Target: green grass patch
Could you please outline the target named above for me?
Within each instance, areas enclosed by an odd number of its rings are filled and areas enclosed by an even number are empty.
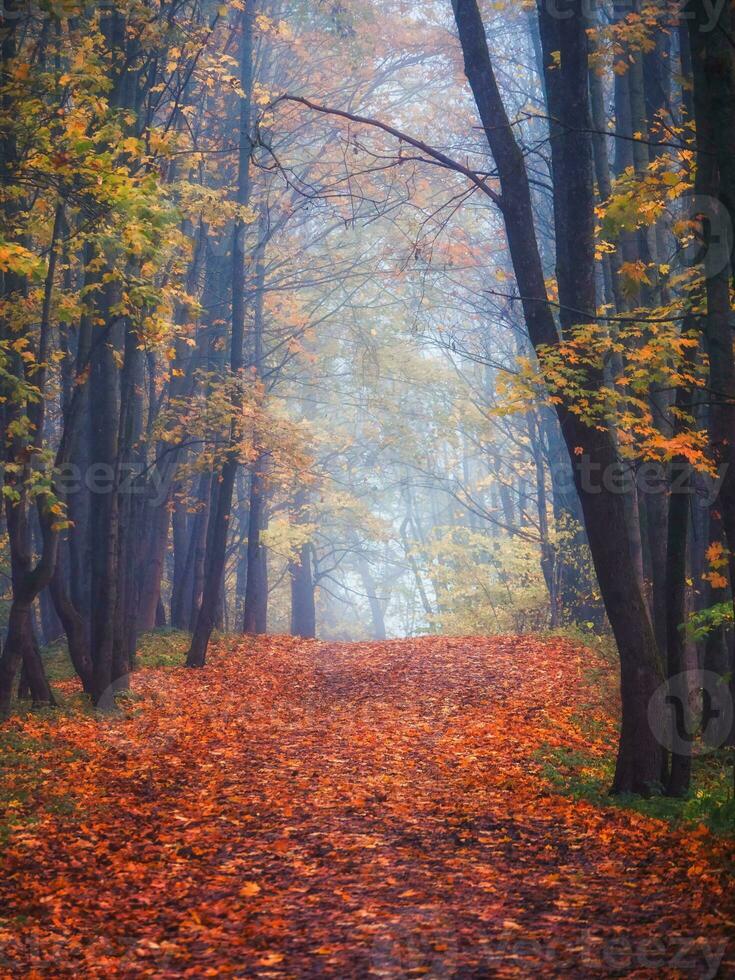
[[[139,638],[135,668],[167,668],[183,666],[190,640],[189,633],[164,628],[142,634]],[[41,649],[41,654],[47,677],[52,686],[75,678],[75,672],[69,656],[65,640],[60,640]],[[60,707],[81,707],[80,696],[59,697],[58,691],[53,690],[60,703]],[[22,711],[22,705],[17,701],[17,708]]]
[[[187,651],[191,641],[190,633],[165,628],[161,628],[144,634],[139,639],[135,665],[139,668],[167,668],[180,667],[184,665]]]
[[[75,672],[69,656],[65,640],[59,640],[41,649],[41,654],[48,679],[52,685],[56,682],[68,680],[74,678]]]
[[[81,713],[88,714],[94,710],[88,697],[79,690],[72,693],[58,691],[58,684],[74,678],[75,673],[64,641],[60,641],[43,648],[41,652],[45,669],[57,702],[57,708],[32,709],[30,702],[14,700],[13,716],[20,719],[32,713],[35,719],[48,719],[51,723],[46,736],[31,736],[12,724],[0,727],[0,849],[13,833],[35,825],[42,806],[47,811],[72,814],[77,809],[73,793],[49,798],[44,789],[50,770],[56,765],[80,756],[53,738],[53,721]],[[182,667],[190,640],[189,634],[166,629],[160,629],[140,636],[136,661],[136,669]],[[124,714],[139,710],[139,696],[133,691],[121,691],[117,698]]]
[[[42,790],[51,767],[83,757],[81,753],[67,746],[61,747],[54,741],[51,735],[42,737],[32,735],[14,728],[0,729],[0,833],[0,849],[16,832],[30,829],[38,823],[42,801],[46,811],[64,814],[75,813],[76,801],[70,786],[70,792],[41,800]],[[58,713],[44,708],[36,716],[58,717]]]
[[[735,796],[733,772],[735,751],[726,748],[693,756],[692,785],[689,794],[681,799],[667,797],[661,792],[646,798],[627,794],[612,796],[609,791],[614,778],[615,758],[612,746],[603,754],[561,748],[545,744],[537,751],[536,758],[541,764],[544,777],[555,790],[574,799],[586,800],[600,806],[625,808],[677,824],[705,824],[718,834],[735,836]],[[562,637],[599,653],[583,669],[584,682],[592,700],[599,698],[608,705],[613,718],[618,704],[618,656],[613,638],[608,634],[595,634],[576,625],[549,632],[548,637]],[[610,727],[588,706],[582,704],[570,720],[590,744],[598,747],[610,745]],[[584,702],[584,690],[579,694]]]
[[[190,634],[166,628],[161,628],[143,634],[139,637],[136,658],[136,667],[142,668],[177,667],[183,665],[190,640]],[[75,674],[64,639],[42,648],[41,653],[48,679],[52,683],[73,679]]]
[[[627,794],[612,796],[609,792],[614,773],[614,758],[606,756],[602,758],[579,751],[544,745],[536,752],[536,758],[542,765],[542,775],[556,791],[574,799],[585,800],[599,806],[616,807],[632,810],[677,824],[704,824],[717,833],[729,836],[735,835],[735,801],[733,793],[733,754],[726,749],[693,758],[692,787],[687,797],[676,799],[660,794],[644,798]]]

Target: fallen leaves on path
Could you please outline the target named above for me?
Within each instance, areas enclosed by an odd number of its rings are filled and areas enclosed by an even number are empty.
[[[527,638],[461,639],[431,638],[375,644],[336,645],[271,637],[222,642],[205,671],[147,670],[134,676],[134,693],[123,716],[101,719],[83,715],[17,719],[5,726],[39,746],[40,787],[29,793],[25,768],[7,774],[18,798],[0,880],[0,973],[9,976],[144,977],[286,977],[695,976],[734,975],[735,959],[727,943],[735,918],[725,876],[729,849],[701,830],[680,831],[634,812],[601,808],[555,795],[544,781],[536,750],[548,744],[609,753],[613,730],[602,708],[597,719],[600,739],[591,749],[575,720],[580,688],[589,684],[590,653],[565,642]]]

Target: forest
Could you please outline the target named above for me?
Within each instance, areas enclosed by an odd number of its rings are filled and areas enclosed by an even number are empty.
[[[735,975],[735,352],[735,3],[719,0],[1,0],[0,60],[0,976],[16,977],[725,977]]]

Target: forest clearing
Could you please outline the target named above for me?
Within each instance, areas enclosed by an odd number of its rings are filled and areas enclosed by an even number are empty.
[[[487,976],[728,976],[734,968],[731,852],[700,826],[676,829],[641,812],[571,800],[549,784],[543,761],[559,749],[588,754],[590,767],[611,766],[615,740],[613,716],[590,672],[602,669],[612,689],[609,665],[569,642],[515,637],[417,640],[341,645],[272,637],[220,641],[203,678],[180,667],[141,669],[120,714],[102,723],[80,711],[62,719],[26,717],[9,728],[25,758],[8,787],[17,798],[4,847],[4,875],[0,883],[2,966],[18,976],[482,977]]]

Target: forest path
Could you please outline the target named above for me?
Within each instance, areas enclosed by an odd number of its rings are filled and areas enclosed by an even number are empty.
[[[25,769],[15,772],[18,822],[0,859],[0,976],[169,977],[187,976],[294,977],[682,976],[711,977],[735,975],[733,912],[724,911],[723,846],[701,831],[685,833],[633,812],[576,803],[550,790],[538,753],[548,745],[609,754],[613,733],[604,704],[577,717],[581,689],[594,699],[588,671],[603,668],[590,653],[564,642],[527,637],[417,640],[343,646],[272,637],[222,642],[205,671],[149,670],[139,672],[125,715],[101,721],[85,715],[11,721],[19,737],[39,745],[41,784],[31,793]]]

